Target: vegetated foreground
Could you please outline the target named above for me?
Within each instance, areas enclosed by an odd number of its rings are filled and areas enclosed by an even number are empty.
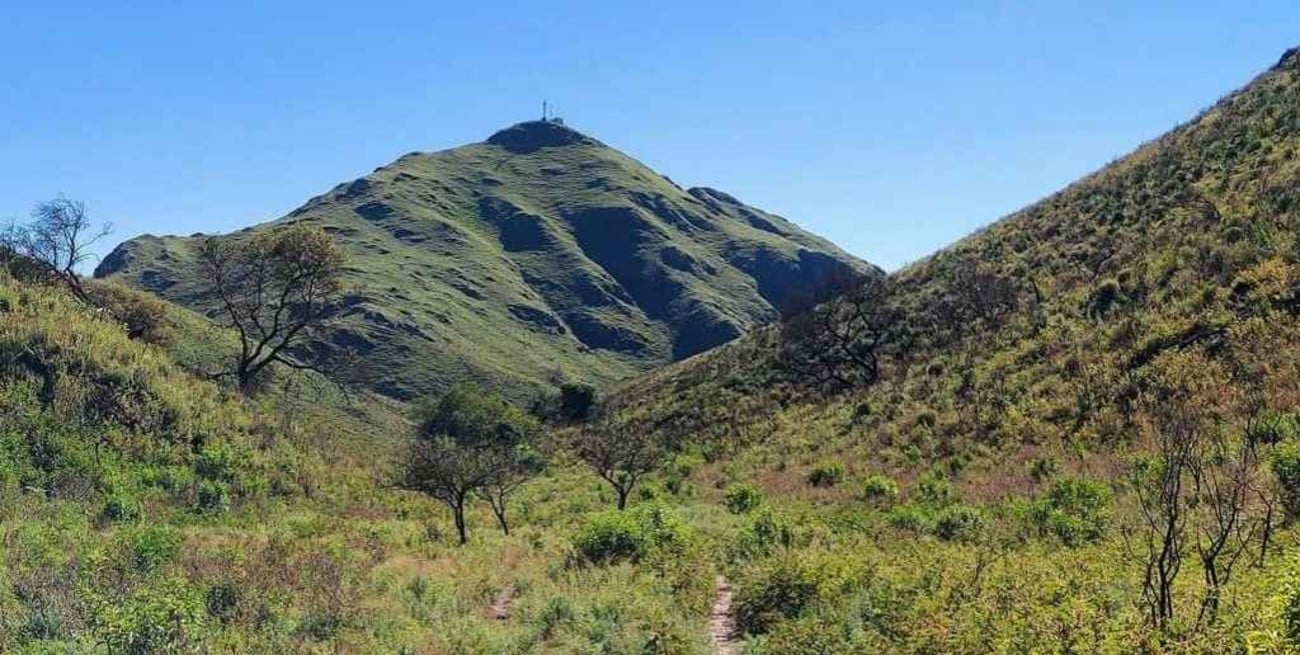
[[[1300,511],[1300,247],[1295,236],[1300,216],[1300,58],[1294,54],[1195,120],[1087,179],[889,278],[835,279],[836,296],[728,346],[633,380],[607,396],[573,382],[525,411],[465,386],[407,408],[281,364],[248,389],[202,379],[238,360],[240,339],[203,318],[121,287],[89,284],[76,295],[59,276],[10,257],[0,279],[0,646],[5,652],[696,653],[1224,653],[1288,653],[1300,646],[1300,569],[1292,520]],[[718,639],[729,620],[737,634]]]

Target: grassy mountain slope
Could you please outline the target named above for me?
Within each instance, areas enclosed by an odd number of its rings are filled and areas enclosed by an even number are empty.
[[[1285,592],[1296,567],[1283,556],[1297,536],[1287,531],[1265,561],[1241,567],[1224,600],[1225,612],[1214,625],[1195,620],[1201,575],[1191,555],[1175,593],[1178,613],[1171,633],[1153,632],[1143,622],[1138,536],[1143,530],[1130,475],[1159,437],[1161,398],[1191,394],[1226,434],[1265,429],[1291,449],[1300,385],[1300,52],[1290,51],[1271,69],[1187,123],[1088,177],[891,276],[903,338],[885,351],[884,375],[876,385],[830,398],[793,380],[777,366],[780,330],[773,328],[629,382],[614,397],[631,424],[699,439],[712,464],[700,483],[719,489],[753,479],[774,504],[796,514],[811,534],[795,552],[737,567],[738,595],[762,606],[764,595],[798,579],[811,586],[806,604],[771,623],[754,652],[1225,652],[1250,644],[1259,652],[1290,652],[1280,613],[1300,602]],[[941,309],[985,277],[1011,281],[1019,292],[1015,310],[997,320],[945,321]],[[1105,502],[1106,535],[1084,546],[1071,545],[1053,503],[1079,503],[1078,478]],[[886,490],[896,483],[901,493],[895,502]]]
[[[508,128],[479,143],[439,152],[410,154],[362,179],[336,187],[271,225],[300,221],[321,225],[344,241],[350,260],[347,282],[351,290],[341,325],[321,348],[355,348],[384,372],[377,390],[398,398],[408,398],[468,378],[511,389],[540,384],[557,373],[599,383],[703,351],[771,319],[792,294],[841,267],[865,268],[864,264],[779,217],[749,207],[725,194],[709,189],[683,189],[629,157],[589,137],[555,123],[531,122]],[[97,275],[116,277],[189,306],[207,310],[198,292],[192,238],[145,236],[123,244],[100,265]]]
[[[55,287],[11,278],[0,258],[0,652],[31,655],[51,653],[497,653],[652,652],[655,643],[677,644],[672,652],[702,654],[711,573],[703,552],[653,566],[580,566],[573,560],[571,541],[584,515],[607,506],[598,483],[566,465],[529,484],[511,503],[517,529],[501,537],[486,506],[476,502],[470,516],[475,542],[469,547],[456,547],[451,524],[435,501],[392,486],[394,447],[408,428],[397,406],[371,395],[348,399],[311,374],[294,373],[275,380],[254,400],[196,377],[234,344],[231,335],[186,310],[162,305],[147,342],[129,340],[125,328]],[[504,588],[513,588],[509,622],[492,618],[487,609]],[[121,301],[138,292],[121,290],[108,296]]]
[[[780,330],[772,329],[629,382],[624,397],[664,406],[655,421],[674,415],[693,426],[701,399],[718,395],[738,411],[697,421],[701,425],[765,425],[784,402],[823,408],[828,414],[860,413],[847,427],[870,444],[881,432],[913,432],[912,413],[936,412],[922,459],[926,462],[977,435],[1011,447],[1057,440],[1064,433],[1100,440],[1110,428],[1095,418],[1122,395],[1129,378],[1162,353],[1223,343],[1232,331],[1264,319],[1281,327],[1294,321],[1300,215],[1300,59],[1291,53],[1277,65],[1193,120],[1062,191],[890,276],[904,313],[907,346],[887,351],[885,379],[869,390],[829,399],[791,387],[774,366]],[[1021,298],[1014,315],[997,325],[936,325],[929,310],[943,305],[973,270],[1016,282]],[[1279,362],[1289,361],[1291,352],[1278,351]]]

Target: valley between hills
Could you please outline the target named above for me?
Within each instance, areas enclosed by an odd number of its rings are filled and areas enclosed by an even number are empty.
[[[855,653],[1296,653],[1300,642],[1300,246],[1300,51],[1296,50],[1189,121],[1075,183],[903,269],[889,274],[796,225],[713,188],[684,188],[616,149],[554,120],[524,122],[452,150],[413,153],[318,195],[283,217],[227,235],[141,236],[122,243],[83,280],[77,239],[96,234],[80,203],[59,198],[4,234],[0,251],[0,651],[8,653],[274,653],[792,655]]]

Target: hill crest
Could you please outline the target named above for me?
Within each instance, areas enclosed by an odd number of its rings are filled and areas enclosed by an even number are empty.
[[[349,293],[340,324],[314,354],[347,347],[374,359],[389,376],[376,388],[399,399],[439,390],[466,378],[510,391],[522,391],[559,377],[602,383],[710,349],[776,317],[781,306],[828,275],[846,269],[869,271],[873,268],[783,218],[749,206],[727,194],[708,188],[684,189],[629,156],[571,128],[553,122],[529,121],[502,129],[482,142],[430,153],[410,153],[360,179],[340,184],[276,221],[236,233],[300,221],[318,225],[340,238],[349,254]],[[104,260],[95,275],[120,278],[193,308],[206,311],[194,255],[195,237],[142,237],[124,243]]]

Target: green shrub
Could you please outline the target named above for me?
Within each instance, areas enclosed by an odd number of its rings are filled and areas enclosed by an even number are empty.
[[[727,487],[725,491],[725,504],[729,511],[735,514],[747,513],[763,504],[763,493],[755,484],[734,484]]]
[[[150,573],[160,569],[166,564],[172,562],[179,553],[181,544],[181,534],[174,529],[160,526],[148,526],[130,536],[127,547],[129,560],[133,569],[142,573]]]
[[[1054,535],[1067,545],[1072,547],[1098,541],[1104,536],[1109,518],[1112,495],[1110,489],[1100,481],[1072,478],[1066,478],[1057,481],[1043,497],[1034,502],[1031,508],[1031,516],[1040,533]]]
[[[239,587],[230,582],[222,582],[209,588],[205,596],[205,605],[208,615],[224,623],[229,623],[237,616],[242,594]]]
[[[209,480],[202,480],[199,484],[197,490],[197,507],[201,512],[218,513],[223,513],[229,509],[229,486],[224,482]]]
[[[141,509],[135,498],[122,491],[117,491],[112,493],[107,497],[101,514],[105,520],[113,522],[127,522],[139,519],[141,515]]]
[[[839,483],[844,478],[844,468],[842,464],[838,462],[831,461],[819,464],[813,468],[807,476],[807,480],[810,485],[823,488],[832,487]]]
[[[704,463],[704,458],[696,453],[689,452],[679,454],[662,469],[661,474],[665,490],[674,495],[680,495],[686,488],[686,482],[694,470]]]
[[[1300,517],[1300,443],[1293,441],[1283,442],[1274,452],[1270,464],[1280,488],[1281,503],[1288,519],[1293,520]]]
[[[1276,444],[1300,434],[1300,417],[1292,413],[1280,413],[1267,416],[1252,425],[1249,436],[1252,442],[1266,444]]]
[[[1040,483],[1052,479],[1058,474],[1060,466],[1058,461],[1055,458],[1049,457],[1043,458],[1036,458],[1031,461],[1029,465],[1029,472],[1032,479],[1036,482]]]
[[[918,478],[916,492],[918,501],[934,507],[942,507],[955,501],[955,492],[950,482],[940,474],[933,472],[927,472]]]
[[[211,513],[222,513],[229,509],[230,503],[231,487],[236,478],[236,457],[232,448],[226,444],[213,444],[203,448],[194,461],[194,472],[198,483],[196,496],[197,508],[201,511]]]
[[[752,513],[748,522],[739,533],[731,548],[732,561],[747,561],[757,557],[770,555],[778,549],[792,547],[796,542],[796,530],[789,520],[775,512],[771,507],[765,506],[758,511]]]
[[[838,655],[846,653],[877,652],[874,650],[863,650],[860,645],[854,643],[856,617],[835,613],[820,613],[778,623],[759,644],[756,651],[758,655]]]
[[[983,514],[976,508],[965,505],[958,504],[943,508],[935,519],[934,534],[945,541],[969,540],[976,536],[984,524]]]
[[[824,577],[819,570],[806,561],[795,556],[783,556],[760,566],[738,585],[733,604],[737,627],[748,634],[763,634],[769,631],[780,621],[797,617],[822,596]]]
[[[116,283],[99,281],[94,281],[85,287],[93,303],[107,311],[110,316],[121,324],[131,338],[157,345],[165,345],[171,342],[175,327],[170,316],[168,303],[148,293],[133,290]]]
[[[897,485],[890,477],[880,474],[873,474],[864,481],[863,488],[863,497],[870,502],[883,506],[891,505],[897,498],[900,492]]]
[[[908,504],[895,507],[888,512],[888,520],[890,525],[898,529],[905,530],[918,534],[928,534],[934,532],[935,518],[931,509],[913,504]]]
[[[1104,318],[1110,311],[1123,297],[1122,287],[1118,281],[1112,278],[1107,278],[1100,281],[1094,289],[1089,304],[1089,310],[1091,315],[1096,318]]]
[[[573,542],[578,556],[583,561],[594,564],[611,563],[619,561],[638,561],[654,555],[680,555],[689,547],[693,539],[689,530],[668,507],[657,503],[645,505],[626,511],[610,510],[590,515]]]
[[[97,599],[92,625],[108,652],[130,655],[151,655],[155,653],[178,653],[188,651],[202,626],[202,602],[180,579],[168,579],[159,584],[136,588],[124,597],[117,596]]]

